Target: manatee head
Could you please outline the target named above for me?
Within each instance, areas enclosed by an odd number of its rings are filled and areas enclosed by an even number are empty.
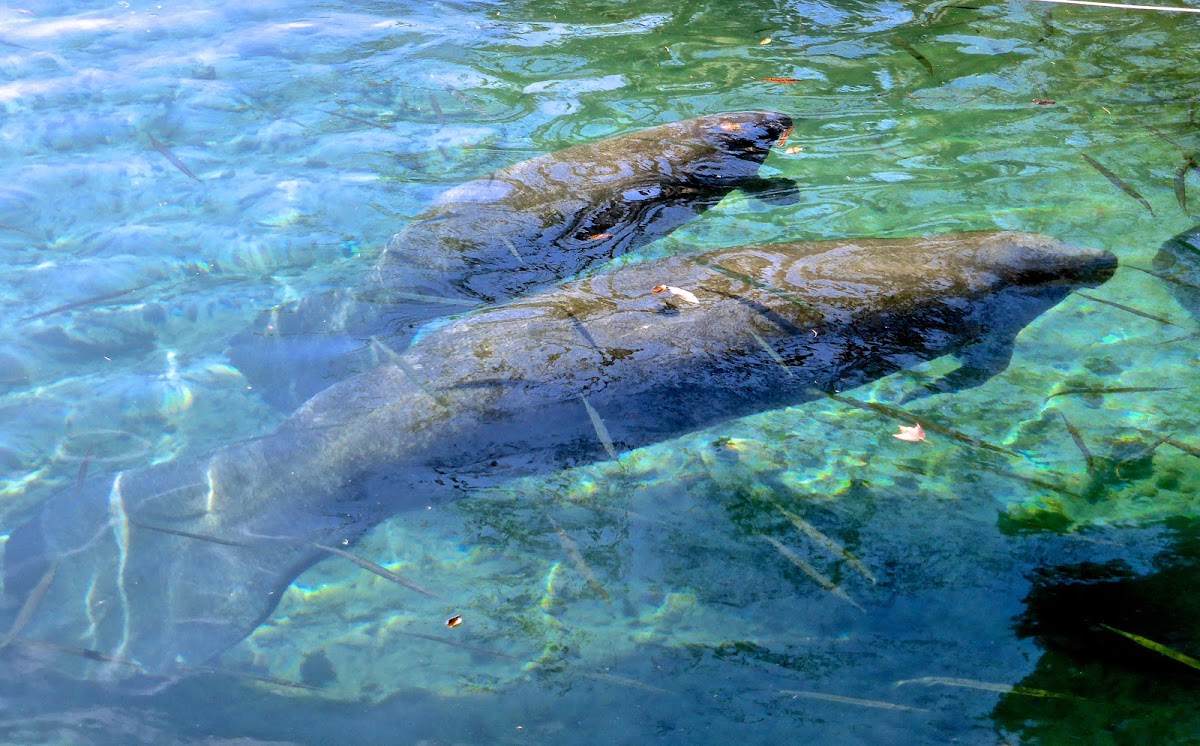
[[[1007,366],[1016,337],[1025,326],[1076,289],[1100,285],[1112,277],[1118,266],[1117,258],[1111,252],[1071,245],[1050,237],[1024,233],[979,233],[962,268],[972,296],[971,311],[963,317],[964,329],[960,332],[956,352],[963,366],[929,389],[933,391],[954,391],[978,385]]]
[[[676,141],[709,152],[707,156],[697,156],[694,152],[691,160],[679,164],[683,172],[696,181],[715,184],[738,184],[754,177],[772,147],[779,143],[792,129],[792,119],[782,113],[767,111],[742,111],[698,117],[675,123],[677,131],[671,134]]]
[[[745,158],[756,158],[761,162],[771,148],[792,131],[793,120],[785,114],[769,111],[741,111],[700,117],[681,123],[693,129],[698,140],[727,153],[737,154]]]
[[[1053,287],[1067,292],[1074,287],[1099,285],[1112,277],[1118,265],[1117,257],[1109,251],[1073,246],[1047,236],[1016,232],[983,234],[975,250],[976,268],[993,274],[1003,285],[1032,288]]]
[[[805,273],[790,269],[791,282],[856,316],[860,327],[875,325],[894,350],[920,350],[923,358],[950,353],[961,355],[965,348],[985,349],[986,356],[976,350],[971,368],[992,374],[1006,365],[1013,341],[1024,327],[1076,289],[1101,284],[1114,274],[1118,261],[1111,252],[1073,246],[1053,238],[1018,232],[977,232],[901,240],[869,240],[847,244],[845,249],[808,257]],[[980,375],[972,385],[987,379]]]
[[[1113,276],[1118,259],[1108,251],[1072,246],[1054,238],[1027,233],[986,231],[961,234],[948,234],[910,239],[871,239],[847,241],[821,253],[804,256],[778,282],[805,287],[809,293],[820,293],[830,299],[849,298],[853,308],[906,309],[907,313],[928,305],[946,302],[982,301],[988,304],[1002,294],[1001,306],[1018,296],[1056,302],[1078,287],[1099,285]]]

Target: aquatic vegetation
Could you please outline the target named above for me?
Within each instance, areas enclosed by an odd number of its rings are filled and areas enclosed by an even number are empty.
[[[1153,216],[1154,212],[1152,207],[1146,199],[1130,185],[1105,166],[1090,156],[1081,152],[1080,156],[1084,161],[1102,175],[1114,186],[1129,196],[1137,201]]]

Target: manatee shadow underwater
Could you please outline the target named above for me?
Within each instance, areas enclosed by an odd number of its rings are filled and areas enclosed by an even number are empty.
[[[964,364],[939,391],[977,385],[1007,365],[1015,336],[1026,324],[1078,287],[1101,284],[1116,271],[1114,255],[1023,233],[967,233],[916,239],[840,241],[738,247],[626,266],[530,292],[644,240],[640,228],[655,209],[629,211],[605,228],[642,236],[594,253],[572,254],[559,242],[541,267],[525,267],[532,245],[450,243],[451,253],[413,258],[413,242],[386,253],[370,286],[375,294],[398,290],[397,299],[450,294],[492,304],[428,329],[404,352],[384,344],[382,360],[310,397],[272,434],[226,447],[199,459],[168,462],[100,478],[49,499],[29,522],[13,530],[5,548],[5,585],[14,644],[77,652],[61,666],[79,676],[164,675],[203,664],[250,633],[273,609],[283,588],[331,547],[345,546],[394,513],[459,497],[476,487],[586,464],[735,418],[809,400],[825,392],[845,390],[942,355],[956,354]],[[752,113],[721,132],[752,136],[750,161],[735,155],[734,173],[753,170],[789,122],[779,115]],[[485,179],[483,204],[504,203],[524,182]],[[738,179],[724,178],[710,147],[697,170],[723,190]],[[653,292],[663,283],[689,291],[697,301]],[[540,229],[521,221],[513,236],[537,236]],[[410,318],[427,318],[433,307],[417,304]],[[552,157],[545,168],[564,167]]]
[[[1031,587],[1014,627],[1018,636],[1034,639],[1042,652],[1033,671],[999,700],[991,716],[998,726],[1015,735],[1035,742],[1194,743],[1198,719],[1195,701],[1200,682],[1195,656],[1200,655],[1200,630],[1196,591],[1200,581],[1200,522],[1192,518],[1176,518],[1164,523],[1158,535],[1143,530],[1139,543],[1158,552],[1139,563],[1140,571],[1124,558],[1095,562],[1056,562],[1037,568],[1031,575]]]

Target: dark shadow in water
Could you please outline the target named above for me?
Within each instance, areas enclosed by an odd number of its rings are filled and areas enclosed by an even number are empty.
[[[695,518],[643,532],[667,544],[662,578],[706,577],[696,589],[699,603],[730,615],[729,637],[642,643],[598,662],[565,652],[560,665],[532,668],[527,677],[489,692],[443,696],[412,688],[377,704],[329,701],[317,693],[266,687],[225,675],[199,674],[156,692],[144,681],[137,696],[125,686],[75,683],[49,673],[55,661],[13,647],[0,652],[0,741],[24,743],[242,743],[517,742],[596,743],[716,743],[771,739],[787,743],[998,743],[986,723],[994,692],[894,685],[895,680],[944,675],[988,676],[988,668],[1025,671],[1005,621],[1015,615],[1014,634],[1035,639],[1045,652],[1021,686],[1087,699],[1054,699],[1012,694],[1001,697],[991,716],[997,730],[1033,743],[1187,743],[1197,724],[1191,711],[1200,679],[1187,668],[1098,626],[1104,624],[1145,636],[1194,656],[1200,655],[1195,595],[1200,539],[1196,524],[1174,524],[1164,543],[1158,532],[1130,529],[1096,531],[1089,542],[1044,531],[998,535],[991,498],[967,489],[950,511],[906,485],[880,489],[856,482],[836,501],[788,499],[788,489],[741,485],[734,440],[714,441],[713,478],[722,486],[710,517],[729,528],[732,540],[715,546],[708,531],[680,531]],[[554,540],[547,513],[575,536],[603,582],[619,577],[623,569],[586,545],[580,527],[612,520],[608,511],[591,521],[577,505],[499,500],[472,508],[501,551],[525,552]],[[873,587],[828,553],[821,553],[770,500],[797,512],[862,559],[881,580]],[[867,609],[864,615],[828,593],[757,538],[771,535],[802,553]],[[748,634],[737,618],[760,610],[780,609],[775,634]],[[893,703],[911,709],[895,710],[786,694],[783,689]],[[313,685],[337,673],[313,658],[304,677]],[[679,485],[661,485],[645,504],[669,500]],[[707,485],[678,504],[714,500]],[[447,669],[450,682],[471,672]],[[432,664],[414,657],[413,669]],[[618,602],[609,613],[625,614]]]
[[[1200,227],[1195,227],[1171,238],[1160,247],[1153,260],[1152,269],[1146,270],[1163,280],[1180,304],[1195,316],[1200,314]]]
[[[1034,672],[1019,683],[1017,687],[1071,695],[1065,699],[1014,693],[1004,695],[991,716],[1002,730],[1019,735],[1024,743],[1057,744],[1069,743],[1158,744],[1196,743],[1200,733],[1200,672],[1105,627],[1137,635],[1194,658],[1200,658],[1200,520],[1178,520],[1169,524],[1168,547],[1152,560],[1154,571],[1140,575],[1124,561],[1051,565],[1037,569],[1032,576],[1033,587],[1025,600],[1026,610],[1016,619],[1015,630],[1020,637],[1032,637],[1044,651]]]

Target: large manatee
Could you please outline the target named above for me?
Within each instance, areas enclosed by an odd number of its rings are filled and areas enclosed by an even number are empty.
[[[390,241],[363,285],[314,297],[264,314],[250,331],[234,338],[229,356],[265,399],[289,411],[330,384],[379,361],[368,340],[381,336],[392,346],[404,346],[416,327],[432,318],[515,297],[561,280],[666,235],[714,205],[736,187],[761,187],[758,170],[774,144],[789,133],[792,124],[787,115],[766,111],[744,111],[695,118],[662,125],[531,159],[450,189]]]
[[[735,418],[811,399],[817,391],[843,390],[940,355],[957,354],[978,368],[1003,366],[1015,335],[1028,322],[1077,287],[1103,283],[1117,266],[1112,254],[1021,233],[972,233],[919,239],[843,241],[741,247],[627,266],[458,318],[427,332],[388,363],[336,384],[307,402],[273,434],[220,449],[207,457],[126,471],[49,500],[29,523],[14,529],[5,547],[5,589],[13,615],[23,607],[21,637],[137,662],[149,671],[170,671],[178,662],[200,664],[247,635],[273,608],[283,587],[322,554],[312,543],[341,546],[396,512],[452,498],[463,486],[558,471]]]

